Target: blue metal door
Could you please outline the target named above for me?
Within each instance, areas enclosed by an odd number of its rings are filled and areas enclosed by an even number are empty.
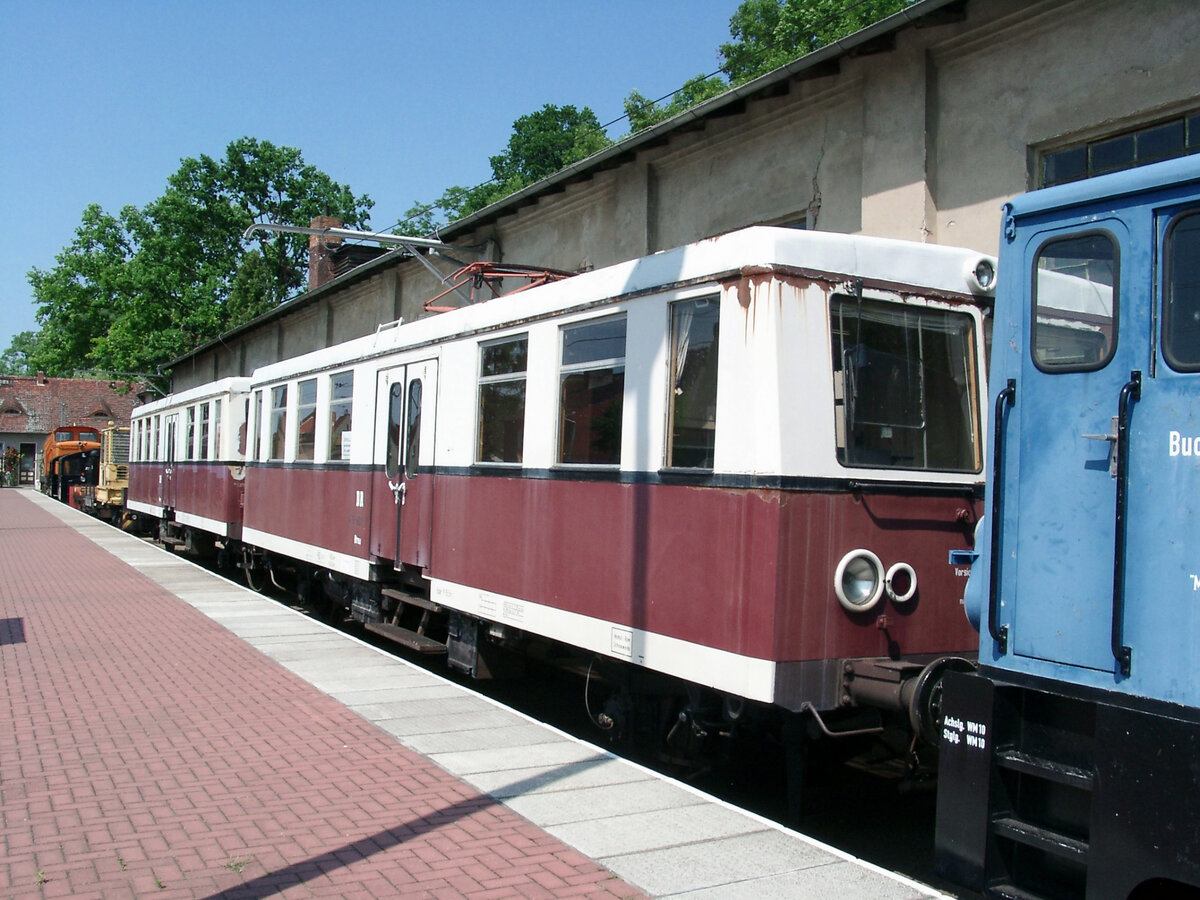
[[[1119,450],[1123,444],[1121,410],[1128,416],[1149,358],[1149,283],[1128,277],[1126,273],[1150,271],[1148,248],[1131,246],[1125,221],[1089,215],[1072,226],[1029,231],[1025,242],[1023,275],[1032,280],[1032,302],[1026,314],[1025,342],[1011,415],[1019,417],[1019,486],[1015,544],[1010,544],[1003,564],[1012,568],[1016,581],[1010,612],[1012,651],[1019,655],[1074,666],[1113,671],[1116,664],[1111,645],[1114,610],[1114,584],[1125,561],[1117,551]]]

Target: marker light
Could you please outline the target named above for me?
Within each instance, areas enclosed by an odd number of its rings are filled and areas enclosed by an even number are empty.
[[[910,600],[915,595],[917,587],[917,576],[912,566],[903,562],[894,563],[888,570],[884,580],[885,591],[893,603],[904,603]]]
[[[846,610],[855,613],[865,612],[874,607],[882,597],[884,586],[884,576],[882,564],[877,556],[869,550],[857,549],[849,552],[841,560],[836,569],[834,581],[834,589],[839,602]]]

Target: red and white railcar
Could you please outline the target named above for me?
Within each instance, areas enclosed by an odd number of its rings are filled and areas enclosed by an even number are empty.
[[[157,522],[160,536],[171,543],[201,549],[215,542],[238,541],[241,536],[244,469],[249,378],[225,379],[160,399],[135,409],[131,418],[129,482],[127,510]]]
[[[251,454],[247,461],[243,541],[319,573],[327,593],[373,627],[448,650],[452,664],[482,673],[492,649],[550,642],[627,670],[662,673],[723,698],[731,716],[745,700],[819,712],[854,703],[908,704],[929,685],[929,662],[971,649],[974,635],[959,606],[966,572],[948,564],[948,553],[972,540],[984,454],[980,409],[984,363],[984,316],[994,280],[993,261],[969,250],[759,226],[413,322],[257,370],[251,379]],[[417,612],[423,624],[404,631],[404,611]]]

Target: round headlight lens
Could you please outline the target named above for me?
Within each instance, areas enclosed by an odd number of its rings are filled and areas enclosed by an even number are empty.
[[[878,603],[883,594],[884,582],[883,567],[878,557],[869,550],[855,549],[846,554],[838,564],[834,580],[835,593],[840,604],[849,611],[857,613],[868,611]]]
[[[986,259],[978,262],[975,268],[975,278],[980,287],[985,291],[990,290],[994,287],[996,274],[994,265],[991,261]]]

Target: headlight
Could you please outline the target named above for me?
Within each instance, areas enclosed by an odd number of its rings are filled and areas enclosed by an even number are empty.
[[[884,587],[884,576],[882,564],[877,556],[869,550],[857,549],[849,552],[840,561],[835,572],[834,587],[839,603],[847,610],[854,613],[860,613],[872,609],[879,601],[882,596]]]
[[[980,258],[969,264],[965,273],[969,288],[974,292],[989,294],[994,293],[996,282],[996,270],[994,261],[989,258]]]
[[[888,570],[884,580],[885,590],[889,598],[895,603],[905,603],[915,595],[917,587],[917,576],[912,566],[903,562],[894,563]]]

